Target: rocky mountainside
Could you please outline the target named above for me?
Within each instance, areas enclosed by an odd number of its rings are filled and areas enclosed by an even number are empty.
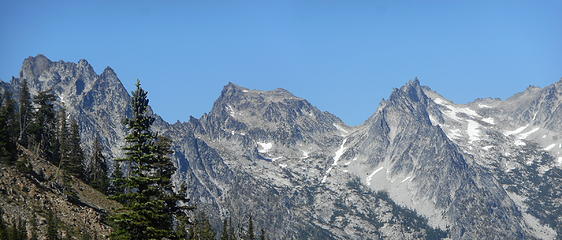
[[[233,215],[239,223],[252,214],[258,228],[266,228],[273,239],[407,239],[436,238],[446,233],[453,239],[493,238],[498,239],[555,239],[562,234],[561,148],[562,140],[560,136],[562,81],[543,88],[533,87],[504,101],[497,99],[479,99],[472,103],[463,105],[455,104],[415,80],[394,91],[363,125],[349,127],[334,115],[319,110],[307,101],[281,89],[269,91],[252,90],[230,83],[225,86],[209,113],[185,122],[169,124],[158,118],[154,128],[174,140],[174,157],[179,170],[175,180],[176,184],[187,183],[190,197],[203,209],[208,210],[215,226],[219,227],[222,218]],[[130,113],[129,96],[111,67],[98,76],[84,59],[76,63],[51,61],[40,54],[25,60],[19,77],[1,86],[16,93],[19,82],[27,78],[33,92],[52,89],[71,115],[80,122],[84,148],[88,149],[94,137],[100,136],[109,156],[120,156],[124,133],[121,120]]]
[[[25,221],[25,229],[28,236],[34,236],[44,240],[50,223],[56,225],[60,236],[73,237],[77,239],[83,236],[89,236],[98,239],[107,239],[111,230],[106,221],[109,212],[120,207],[117,202],[110,200],[104,195],[78,179],[71,177],[65,184],[61,170],[49,162],[38,157],[26,149],[21,149],[30,166],[25,170],[12,166],[0,164],[0,208],[5,222],[13,224],[20,219]],[[49,214],[53,214],[53,219],[49,219]],[[67,188],[71,188],[72,194],[70,194]]]

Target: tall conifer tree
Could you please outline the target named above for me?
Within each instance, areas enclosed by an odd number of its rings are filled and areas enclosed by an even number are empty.
[[[70,126],[70,135],[69,139],[70,151],[69,162],[67,166],[65,167],[70,174],[74,176],[79,178],[84,179],[84,169],[83,165],[84,159],[84,154],[80,144],[81,143],[81,139],[79,130],[79,126],[76,120],[72,119]]]
[[[15,104],[10,93],[11,92],[6,91],[3,98],[0,98],[0,161],[5,163],[12,164],[16,161],[17,157],[17,150],[16,146],[18,131],[17,116]]]
[[[119,192],[112,197],[126,206],[111,217],[115,225],[115,230],[112,234],[112,239],[178,239],[173,227],[173,215],[182,210],[177,202],[182,199],[172,191],[170,179],[171,175],[168,170],[168,164],[163,163],[169,160],[170,149],[169,141],[159,139],[151,129],[154,119],[148,111],[148,103],[147,92],[142,89],[138,80],[136,89],[132,94],[132,102],[133,116],[125,121],[129,133],[126,137],[127,144],[124,148],[126,157],[122,159],[116,159],[117,162],[121,162],[130,168],[127,176],[117,180],[113,183],[122,182],[125,188],[125,192]]]
[[[99,138],[96,138],[93,145],[92,156],[89,163],[88,172],[88,181],[90,185],[102,192],[106,193],[109,184],[109,180],[107,176],[107,170],[106,159],[104,155],[103,156],[103,151],[101,143]]]
[[[37,147],[40,152],[41,156],[55,164],[58,164],[59,158],[58,150],[59,150],[58,142],[56,139],[56,114],[54,108],[53,101],[55,101],[55,96],[48,91],[39,92],[38,94],[34,99],[34,104],[38,107],[34,114],[34,118],[32,123],[29,127],[29,131],[33,137],[33,141],[34,147]]]
[[[253,221],[251,214],[249,218],[248,231],[247,236],[247,240],[255,240],[254,224]]]
[[[58,128],[58,132],[57,136],[59,143],[60,164],[63,168],[67,166],[68,165],[70,161],[71,151],[71,145],[68,127],[66,110],[63,106],[60,111],[59,115]]]
[[[116,198],[121,194],[125,193],[124,184],[124,175],[121,169],[120,163],[119,162],[115,162],[113,171],[110,177],[110,183],[108,189],[108,194],[113,197]]]
[[[28,147],[29,129],[29,125],[31,124],[32,116],[32,106],[31,97],[28,86],[28,81],[25,79],[20,82],[19,103],[19,114],[18,118],[19,122],[19,131],[18,142],[25,147]]]

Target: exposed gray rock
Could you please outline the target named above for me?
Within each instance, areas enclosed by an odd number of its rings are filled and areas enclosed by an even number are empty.
[[[555,161],[561,157],[562,136],[558,138],[562,114],[560,104],[561,82],[542,88],[533,87],[505,101],[497,99],[481,99],[466,105],[455,104],[414,80],[394,92],[365,123],[356,127],[348,127],[336,116],[319,110],[307,101],[281,89],[269,91],[252,90],[230,83],[225,86],[210,112],[197,119],[169,124],[158,117],[154,128],[174,140],[174,157],[179,170],[174,183],[189,185],[188,194],[199,207],[208,210],[214,225],[219,228],[222,217],[233,215],[235,222],[243,222],[251,214],[259,228],[265,228],[274,239],[421,239],[440,235],[431,226],[447,230],[453,239],[520,239],[531,238],[554,239],[560,235],[561,210],[560,165]],[[108,156],[120,156],[125,130],[120,120],[130,115],[129,96],[111,67],[98,76],[84,59],[77,63],[53,62],[40,55],[25,60],[19,77],[2,87],[16,92],[21,79],[28,79],[32,93],[50,88],[65,105],[69,114],[80,122],[84,148],[88,150],[95,137],[101,137]],[[415,213],[428,217],[428,222]]]

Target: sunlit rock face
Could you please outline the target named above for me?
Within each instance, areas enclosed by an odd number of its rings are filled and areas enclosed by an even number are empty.
[[[423,239],[441,235],[434,228],[446,231],[452,239],[524,239],[528,238],[555,239],[561,234],[561,186],[562,138],[560,134],[562,119],[560,103],[562,83],[558,82],[544,88],[532,87],[504,101],[497,99],[480,99],[468,104],[456,104],[414,80],[395,90],[387,100],[383,100],[375,113],[360,126],[348,126],[335,116],[282,89],[267,91],[249,89],[230,83],[225,86],[209,112],[201,117],[170,124],[156,116],[155,130],[172,138],[175,162],[178,168],[174,183],[188,185],[188,195],[199,208],[208,212],[215,227],[220,230],[223,217],[232,216],[234,222],[245,223],[251,214],[258,228],[264,228],[272,239]],[[121,120],[130,115],[129,95],[113,70],[109,67],[98,75],[85,59],[75,63],[50,60],[41,55],[25,59],[20,76],[0,85],[17,96],[19,83],[27,78],[32,93],[49,89],[56,95],[60,106],[64,105],[70,117],[79,120],[83,144],[88,154],[95,137],[100,137],[105,147],[106,155],[114,158],[122,155],[125,131]]]

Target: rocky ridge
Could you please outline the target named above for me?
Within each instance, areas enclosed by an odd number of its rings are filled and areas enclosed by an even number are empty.
[[[334,115],[319,110],[306,101],[282,89],[267,91],[252,90],[230,83],[226,85],[210,112],[197,119],[170,124],[158,119],[155,128],[174,139],[174,157],[179,168],[175,183],[187,182],[190,187],[189,195],[203,208],[212,209],[214,225],[220,226],[220,218],[228,215],[243,216],[238,221],[251,214],[258,225],[266,228],[274,238],[313,239],[357,239],[364,238],[415,239],[441,235],[432,226],[446,230],[453,239],[471,239],[479,237],[556,239],[560,235],[561,209],[560,169],[557,131],[560,125],[560,82],[544,88],[531,88],[507,100],[481,99],[466,105],[455,104],[415,80],[394,91],[365,123],[356,127],[347,126]],[[124,134],[120,121],[129,111],[129,96],[113,70],[108,68],[98,76],[84,59],[76,63],[51,61],[40,55],[26,59],[19,78],[14,78],[6,88],[16,92],[19,81],[27,78],[33,91],[51,89],[67,107],[70,115],[78,119],[86,148],[96,135],[101,137],[109,156],[119,156]],[[429,218],[428,223],[416,214]]]

